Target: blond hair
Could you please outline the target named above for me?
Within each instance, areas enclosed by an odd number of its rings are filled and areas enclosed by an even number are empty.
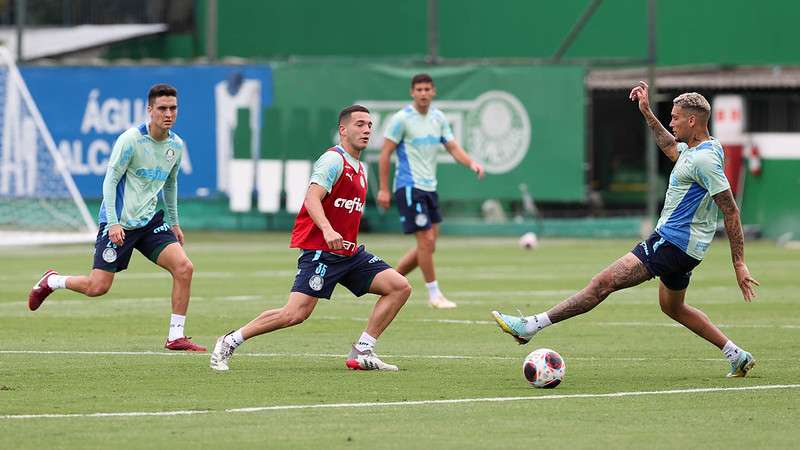
[[[688,92],[680,95],[673,100],[673,104],[687,110],[690,114],[694,114],[699,116],[706,121],[707,121],[710,115],[711,107],[705,97],[698,93],[694,92]]]

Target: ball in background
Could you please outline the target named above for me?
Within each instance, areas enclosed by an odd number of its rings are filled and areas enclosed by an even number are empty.
[[[532,232],[527,232],[521,236],[518,243],[520,247],[527,250],[531,250],[537,248],[539,243],[538,238],[536,234]]]

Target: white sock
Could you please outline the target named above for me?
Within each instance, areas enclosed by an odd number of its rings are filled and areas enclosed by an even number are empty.
[[[182,315],[172,314],[170,320],[169,336],[168,339],[169,341],[173,341],[180,338],[185,336],[184,332],[184,328],[185,322],[186,317]]]
[[[356,350],[360,352],[364,352],[373,349],[375,345],[377,339],[364,332],[363,331],[360,337],[355,345]]]
[[[527,321],[525,325],[525,329],[526,333],[535,333],[544,328],[552,324],[549,317],[546,312],[545,312],[532,316],[526,317]]]
[[[241,328],[225,336],[223,340],[233,348],[235,349],[243,343],[244,343],[245,339],[242,334]]]
[[[54,290],[57,289],[61,289],[66,287],[66,282],[69,276],[54,275],[50,275],[47,280],[48,287]]]
[[[428,290],[429,294],[429,298],[431,298],[431,299],[440,297],[442,294],[439,288],[438,283],[435,279],[434,281],[425,284]]]
[[[729,361],[729,362],[733,363],[737,362],[739,356],[742,351],[742,349],[732,342],[733,341],[728,340],[722,350],[722,351],[725,356]]]

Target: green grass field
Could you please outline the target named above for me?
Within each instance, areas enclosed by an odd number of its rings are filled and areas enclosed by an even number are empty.
[[[800,252],[776,248],[771,242],[748,243],[745,256],[753,274],[762,284],[757,301],[746,305],[736,285],[726,239],[717,240],[705,262],[696,271],[686,301],[703,309],[733,340],[753,353],[760,362],[746,379],[725,379],[729,366],[716,348],[671,322],[658,308],[656,280],[613,295],[592,312],[544,330],[528,346],[519,346],[492,323],[489,311],[537,313],[582,287],[594,273],[631,248],[635,241],[545,240],[537,251],[521,251],[512,238],[442,238],[436,256],[441,287],[460,307],[451,311],[430,310],[419,271],[412,274],[413,296],[377,344],[383,360],[401,366],[397,373],[354,372],[344,368],[344,353],[364,328],[374,297],[355,298],[342,287],[302,325],[250,340],[237,350],[228,373],[214,373],[208,366],[208,354],[174,354],[162,349],[168,325],[170,278],[138,253],[107,296],[90,300],[68,291],[58,291],[35,313],[27,311],[27,291],[45,269],[52,267],[66,274],[85,274],[91,262],[91,245],[0,250],[0,449],[151,448],[390,448],[395,449],[512,448],[797,448],[800,441],[800,319],[797,296]],[[212,347],[215,337],[248,321],[263,310],[283,305],[295,272],[296,252],[287,248],[288,234],[217,234],[189,232],[187,248],[196,270],[186,331],[198,342]],[[520,375],[523,356],[540,346],[559,350],[568,365],[566,379],[556,390],[533,390]],[[367,248],[393,264],[411,243],[408,237],[364,235]]]

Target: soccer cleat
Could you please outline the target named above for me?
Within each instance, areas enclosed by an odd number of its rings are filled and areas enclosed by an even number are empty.
[[[220,371],[225,371],[229,370],[228,362],[232,356],[235,350],[231,345],[227,343],[224,339],[228,334],[219,337],[216,342],[210,358],[210,367],[215,370]]]
[[[740,354],[735,363],[731,363],[731,372],[726,375],[728,378],[737,377],[745,377],[750,370],[754,367],[756,361],[750,353],[743,350],[740,353]]]
[[[171,341],[167,340],[165,344],[165,348],[169,350],[179,351],[196,352],[205,352],[208,350],[206,348],[191,342],[190,337],[182,337]]]
[[[392,371],[397,371],[399,370],[397,366],[385,363],[371,350],[360,352],[353,347],[346,361],[346,366],[351,369],[356,370],[369,370]]]
[[[45,300],[53,291],[49,286],[47,281],[50,276],[59,274],[54,270],[51,269],[46,271],[39,281],[34,285],[29,294],[28,302],[29,304],[29,309],[33,311],[37,310]]]
[[[429,298],[428,302],[429,306],[435,309],[452,309],[457,307],[457,304],[449,300],[445,297],[442,294],[437,297]]]
[[[527,333],[525,330],[525,326],[528,320],[523,317],[516,317],[504,314],[497,311],[492,311],[492,315],[495,321],[502,330],[503,331],[509,334],[521,345],[527,344],[533,337],[536,333]]]

